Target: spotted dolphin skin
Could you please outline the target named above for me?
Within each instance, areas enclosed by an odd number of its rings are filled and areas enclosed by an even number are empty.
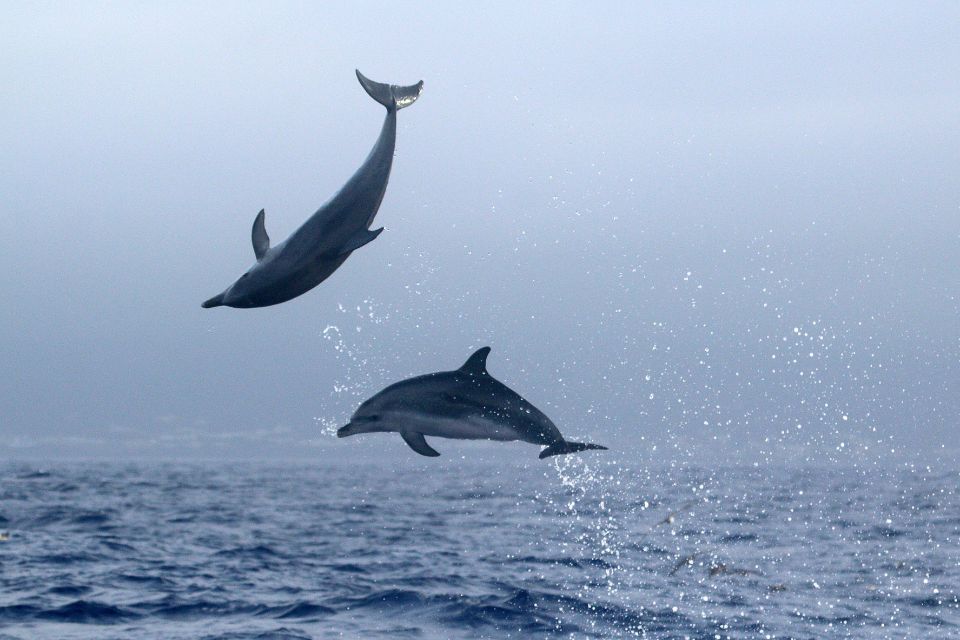
[[[540,458],[592,449],[607,449],[603,446],[566,441],[550,419],[522,397],[495,379],[486,370],[486,360],[491,348],[485,346],[477,351],[458,370],[422,375],[393,384],[363,403],[353,415],[349,423],[337,431],[338,438],[362,433],[397,432],[412,449],[421,455],[433,457],[441,455],[426,443],[424,436],[464,439],[517,440],[547,446],[540,452]]]
[[[223,292],[202,303],[204,308],[223,306],[246,308],[270,306],[290,300],[310,290],[328,277],[356,250],[376,238],[383,229],[369,230],[384,196],[394,156],[397,111],[415,102],[422,91],[423,82],[404,87],[373,82],[357,71],[357,77],[368,94],[387,109],[387,113],[379,137],[364,163],[334,197],[325,204],[285,241],[271,248],[264,222],[265,212],[261,210],[253,223],[252,238],[256,261],[251,268]]]

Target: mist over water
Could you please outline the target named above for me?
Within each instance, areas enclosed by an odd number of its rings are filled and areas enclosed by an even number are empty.
[[[858,460],[883,454],[901,460],[952,462],[960,386],[956,265],[960,240],[958,48],[949,4],[916,11],[892,3],[864,7],[662,8],[495,7],[482,11],[424,6],[413,20],[409,8],[110,6],[13,6],[0,29],[1,79],[15,90],[0,105],[3,214],[0,344],[5,455],[18,458],[75,457],[313,459],[327,455],[383,456],[394,450],[378,439],[348,445],[325,437],[316,424],[344,422],[360,400],[404,376],[457,367],[476,346],[492,345],[491,371],[548,412],[564,432],[590,434],[623,452],[705,458]],[[199,303],[221,290],[253,263],[249,226],[262,207],[272,239],[280,242],[343,183],[373,145],[383,113],[354,80],[354,67],[378,81],[426,83],[422,99],[398,115],[397,160],[377,223],[387,229],[318,288],[284,305],[259,310],[201,309]]]

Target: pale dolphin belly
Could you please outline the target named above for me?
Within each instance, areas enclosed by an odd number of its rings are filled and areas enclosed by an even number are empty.
[[[513,427],[478,416],[469,416],[462,418],[452,418],[417,412],[398,412],[383,417],[383,421],[399,431],[410,431],[429,436],[458,439],[485,439],[501,441],[511,441],[524,439],[518,431]]]

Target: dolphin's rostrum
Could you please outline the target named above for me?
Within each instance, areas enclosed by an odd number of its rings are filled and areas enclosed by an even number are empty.
[[[397,432],[412,449],[421,455],[433,457],[441,455],[426,443],[424,435],[460,439],[518,440],[547,446],[540,454],[540,458],[592,449],[607,449],[599,445],[566,441],[550,419],[522,397],[495,379],[486,370],[486,360],[491,348],[484,347],[476,351],[458,370],[424,375],[402,381],[388,387],[363,403],[354,414],[348,424],[337,431],[338,437],[375,432]]]
[[[421,94],[423,82],[404,87],[373,82],[357,71],[357,77],[368,94],[388,110],[378,139],[364,163],[332,199],[325,204],[285,241],[271,248],[264,222],[265,213],[261,209],[254,222],[251,236],[257,262],[243,275],[222,293],[202,303],[204,308],[227,306],[245,308],[275,305],[299,296],[329,277],[354,251],[376,238],[383,229],[369,230],[385,193],[394,155],[397,111],[413,103]]]

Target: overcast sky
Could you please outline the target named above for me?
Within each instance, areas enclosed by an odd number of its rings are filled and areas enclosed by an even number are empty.
[[[758,3],[473,5],[381,3],[131,3],[7,3],[0,28],[0,208],[4,232],[0,237],[0,456],[18,458],[232,458],[322,460],[327,456],[388,459],[414,456],[396,435],[332,437],[361,400],[404,376],[458,367],[477,346],[490,345],[489,371],[543,409],[569,438],[604,443],[621,459],[861,460],[903,455],[955,464],[960,403],[960,5],[953,3]],[[282,241],[353,174],[373,144],[385,113],[356,84],[354,67],[377,81],[426,84],[420,101],[400,113],[395,169],[376,223],[386,232],[351,257],[328,281],[296,300],[267,309],[200,309],[253,263],[249,226],[262,207],[272,241]],[[536,456],[531,445],[433,442],[445,456]]]

